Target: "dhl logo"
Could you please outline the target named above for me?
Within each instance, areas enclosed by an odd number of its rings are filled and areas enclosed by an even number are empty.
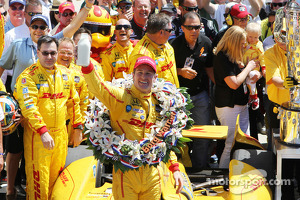
[[[173,64],[172,60],[169,64],[161,67],[161,72],[165,71],[172,68]]]
[[[35,200],[40,199],[41,197],[40,192],[41,194],[40,189],[40,185],[39,181],[40,181],[39,171],[36,171],[34,170],[35,168],[33,164],[33,172],[34,184],[34,188],[35,194],[34,192],[35,198]]]
[[[122,71],[126,72],[129,71],[129,68],[127,67],[122,67],[118,68],[118,71],[116,72],[124,72]]]
[[[147,129],[151,127],[153,124],[154,126],[154,123],[148,122],[142,122],[142,121],[137,119],[131,118],[130,121],[127,120],[123,120],[123,122],[125,122],[131,125],[137,126],[139,127],[143,127],[145,124],[145,126]]]
[[[69,181],[65,173],[66,172],[61,172],[60,177],[61,180],[65,187],[67,186],[66,183],[68,181]]]
[[[44,98],[57,99],[64,98],[65,96],[64,97],[63,92],[55,94],[48,93],[44,93],[42,97],[40,98]]]

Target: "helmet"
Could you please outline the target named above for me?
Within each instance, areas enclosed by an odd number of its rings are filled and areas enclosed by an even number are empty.
[[[112,24],[109,12],[103,7],[99,6],[93,5],[92,9],[90,10],[88,15],[86,19],[83,24],[83,28],[84,27],[90,30],[92,34],[92,47],[98,48],[102,47],[106,47],[110,42],[111,34],[111,28]]]
[[[14,97],[4,92],[0,92],[0,104],[3,110],[4,116],[4,118],[1,122],[2,131],[3,135],[8,135],[12,133],[16,130],[17,126],[15,121],[16,117],[16,113],[19,108],[18,102],[14,99]]]

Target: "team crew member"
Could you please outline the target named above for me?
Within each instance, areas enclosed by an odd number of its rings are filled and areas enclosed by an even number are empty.
[[[57,52],[58,44],[57,40],[48,36],[42,36],[38,41],[37,46],[38,50],[37,53],[39,60],[21,73],[17,80],[16,87],[15,96],[19,103],[23,115],[25,119],[24,128],[24,154],[26,162],[25,166],[27,179],[27,195],[28,199],[48,199],[51,194],[54,183],[64,166],[67,153],[67,135],[65,122],[66,120],[66,107],[68,108],[73,126],[75,130],[74,145],[77,146],[80,144],[82,137],[82,117],[80,113],[79,98],[68,69],[64,67],[60,67],[56,65]]]
[[[152,85],[156,78],[156,65],[154,60],[146,56],[138,58],[134,67],[133,78],[134,85],[128,90],[113,87],[108,84],[95,72],[92,63],[87,67],[83,67],[82,70],[88,84],[89,88],[95,95],[110,111],[111,126],[118,134],[125,133],[125,138],[132,140],[141,140],[150,129],[148,126],[137,126],[129,123],[128,119],[132,118],[136,121],[139,121],[141,125],[146,123],[154,123],[159,116],[159,112],[155,108],[158,103],[157,101],[151,93]],[[119,170],[117,171],[113,170],[113,194],[115,199],[126,199],[135,200],[139,199],[152,200],[160,199],[161,195],[160,172],[158,169],[152,166],[141,166],[138,171],[134,170],[130,170],[124,173]],[[173,175],[177,186],[177,193],[179,193],[182,187],[182,178],[181,176],[174,158],[176,158],[175,154],[171,154],[171,162],[174,168]],[[139,117],[136,113],[136,108],[148,117]],[[130,112],[126,108],[131,107]]]
[[[132,52],[129,60],[131,69],[129,70],[130,74],[133,70],[134,64],[138,57],[145,56],[150,57],[156,61],[157,65],[157,70],[158,78],[163,78],[168,81],[169,81],[179,87],[179,83],[177,75],[175,58],[174,53],[172,46],[168,43],[168,39],[173,29],[172,30],[171,18],[167,15],[163,13],[158,13],[160,14],[155,14],[150,17],[147,23],[147,32],[145,36],[140,40],[134,48]]]
[[[81,34],[84,33],[88,34],[89,36],[89,40],[91,44],[92,42],[92,37],[91,33],[88,29],[84,28],[79,28],[75,33],[73,38],[75,45],[77,45],[81,37]],[[94,66],[96,72],[105,80],[105,79],[102,66],[94,59],[91,57],[90,56],[90,60]],[[89,99],[93,99],[94,98],[94,94],[89,91]],[[77,55],[75,55],[75,60],[77,59]],[[81,67],[77,65],[74,66],[80,67],[80,71],[81,69]]]
[[[210,125],[210,100],[208,92],[209,88],[209,78],[214,81],[212,64],[213,60],[212,45],[210,39],[200,33],[201,23],[200,16],[194,12],[187,12],[182,19],[182,29],[184,33],[175,39],[171,44],[174,48],[177,70],[180,85],[183,87],[187,87],[194,106],[191,110],[191,117],[194,121],[196,125]],[[208,166],[209,154],[209,146],[212,140],[196,138],[197,139],[193,139],[192,164],[193,168],[204,168]]]
[[[101,54],[101,58],[102,62],[101,63],[103,67],[103,71],[105,76],[105,80],[110,81],[114,78],[112,77],[119,78],[123,78],[123,72],[128,73],[129,73],[129,62],[128,64],[129,57],[133,49],[133,45],[130,40],[130,36],[132,32],[131,26],[129,21],[125,19],[121,19],[117,21],[115,31],[114,31],[116,38],[116,43],[110,48]]]
[[[75,43],[69,38],[63,38],[59,40],[57,63],[57,64],[62,65],[68,68],[71,72],[71,74],[75,87],[80,99],[80,103],[79,104],[82,116],[85,116],[85,111],[87,111],[87,105],[89,104],[88,97],[88,92],[87,85],[81,72],[81,67],[76,65],[72,62],[74,57]],[[71,123],[70,122],[70,117],[68,112],[67,124],[67,128],[69,139],[69,146],[73,146],[74,144],[74,133],[72,128],[73,124]],[[82,124],[86,121],[83,119]]]

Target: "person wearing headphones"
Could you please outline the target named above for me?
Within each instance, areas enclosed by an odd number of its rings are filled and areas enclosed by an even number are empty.
[[[228,26],[227,28],[222,30],[218,33],[213,41],[213,47],[216,47],[219,42],[225,33],[231,26],[236,25],[244,29],[247,25],[250,19],[250,15],[252,18],[252,16],[247,10],[246,6],[241,4],[234,4],[230,9],[228,13],[225,17],[225,21]]]

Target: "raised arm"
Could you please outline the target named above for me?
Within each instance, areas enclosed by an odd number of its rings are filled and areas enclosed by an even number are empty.
[[[259,13],[263,5],[263,1],[261,0],[249,0],[250,4],[251,4],[251,8],[249,12],[254,16],[252,17],[256,17]]]
[[[67,27],[63,29],[63,33],[64,37],[66,37],[71,38],[76,31],[78,30],[85,20],[88,15],[89,11],[92,7],[94,3],[95,0],[85,0],[86,4],[80,11],[78,14]]]
[[[197,0],[198,6],[199,9],[204,8],[206,11],[207,12],[211,15],[214,15],[216,10],[217,10],[217,5],[210,2],[210,0]]]

